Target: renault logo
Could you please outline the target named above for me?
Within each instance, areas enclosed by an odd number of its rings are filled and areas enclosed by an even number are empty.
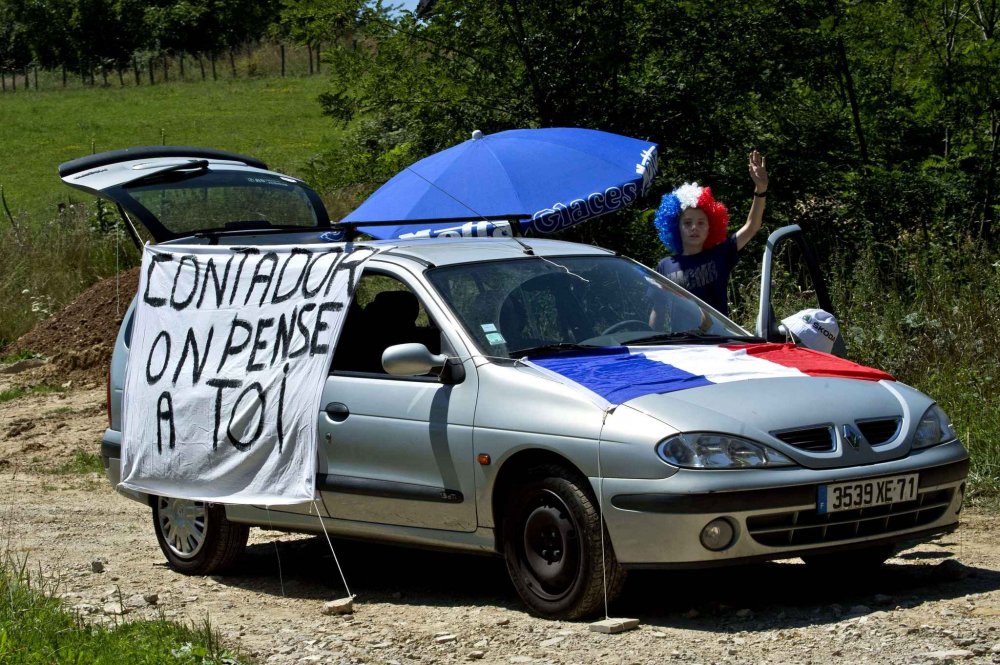
[[[842,426],[842,438],[856,450],[859,449],[862,439],[860,433],[851,426],[846,424]]]

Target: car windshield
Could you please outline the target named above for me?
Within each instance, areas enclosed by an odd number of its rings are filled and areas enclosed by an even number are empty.
[[[141,220],[159,239],[176,237],[202,232],[299,227],[315,227],[323,222],[319,217],[315,194],[295,179],[265,172],[215,170],[190,173],[173,172],[164,177],[153,177],[124,187],[119,197],[128,208],[139,213]]]
[[[514,358],[605,346],[682,343],[717,343],[721,341],[751,339],[745,331],[657,273],[631,260],[614,256],[585,256],[544,259],[536,257],[445,266],[428,270],[428,278],[457,315],[461,323],[487,356]],[[654,306],[659,313],[656,331],[649,325]]]

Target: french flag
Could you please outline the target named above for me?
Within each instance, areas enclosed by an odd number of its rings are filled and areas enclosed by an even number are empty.
[[[731,345],[687,345],[648,347],[610,347],[537,358],[526,361],[564,383],[568,380],[585,388],[611,406],[648,394],[665,393],[721,383],[765,378],[810,376],[844,378],[873,381],[895,379],[889,374],[830,355],[789,344],[762,343]]]

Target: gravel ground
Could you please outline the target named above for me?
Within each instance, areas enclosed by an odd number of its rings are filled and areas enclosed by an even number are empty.
[[[228,643],[261,663],[421,663],[478,661],[496,663],[881,663],[1000,662],[1000,548],[994,539],[1000,531],[1000,516],[967,510],[959,531],[894,557],[875,579],[853,579],[848,570],[839,580],[819,575],[795,560],[726,570],[633,573],[612,615],[639,618],[639,629],[611,636],[590,631],[587,623],[557,622],[533,618],[522,609],[500,559],[426,552],[345,542],[334,543],[355,598],[353,615],[326,615],[324,603],[346,595],[327,546],[320,538],[254,530],[246,556],[230,575],[202,578],[181,576],[167,568],[156,544],[148,508],[116,495],[99,474],[71,475],[50,472],[80,447],[95,452],[103,426],[103,388],[87,383],[54,393],[30,395],[0,405],[0,527],[7,549],[27,556],[31,567],[58,579],[61,597],[93,622],[118,622],[161,614],[181,621],[210,622]],[[13,375],[0,375],[0,390],[39,381],[45,367]]]

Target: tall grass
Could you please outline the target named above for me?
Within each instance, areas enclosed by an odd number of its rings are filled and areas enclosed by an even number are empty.
[[[17,561],[6,555],[0,562],[0,661],[6,665],[42,665],[52,663],[86,663],[90,665],[116,665],[123,663],[138,665],[150,665],[168,662],[178,665],[230,665],[240,662],[223,648],[217,635],[207,622],[202,626],[186,626],[160,618],[155,620],[121,620],[110,626],[88,624],[81,616],[66,609],[55,596],[57,589],[54,581],[39,574],[32,574],[24,560]]]
[[[834,296],[841,308],[840,319],[851,358],[887,370],[901,380],[929,394],[946,410],[971,453],[973,494],[1000,496],[1000,376],[1000,257],[967,239],[929,244],[915,236],[907,236],[891,247],[872,247],[852,263],[843,262],[833,282]]]
[[[892,246],[861,237],[857,245],[864,248],[858,253],[841,248],[834,249],[824,271],[849,359],[890,373],[903,382],[928,394],[946,410],[971,456],[971,498],[1000,499],[1000,400],[995,396],[1000,388],[1000,255],[965,237],[928,239],[914,234],[903,234]],[[796,262],[784,254],[775,261],[773,307],[778,320],[816,303],[814,288]],[[739,304],[734,310],[734,318],[752,331],[758,303],[760,272],[758,257],[747,257],[732,282]]]
[[[15,227],[0,220],[0,293],[0,348],[30,329],[38,321],[47,317],[72,300],[83,290],[97,280],[136,263],[138,257],[137,250],[124,233],[117,234],[113,223],[107,231],[103,230],[95,215],[96,206],[79,204],[67,208],[57,217],[41,223],[20,223]]]

